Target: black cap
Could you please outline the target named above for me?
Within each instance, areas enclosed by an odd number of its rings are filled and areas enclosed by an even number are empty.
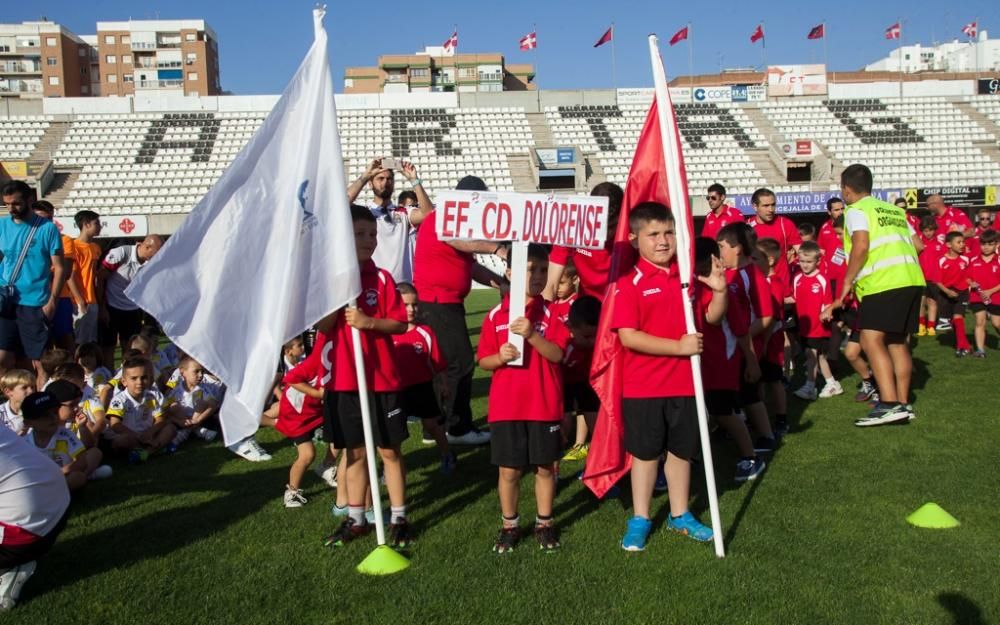
[[[42,418],[46,416],[51,408],[60,406],[60,402],[51,394],[46,391],[32,393],[27,396],[22,403],[22,410],[24,420],[28,421]]]
[[[488,187],[482,179],[475,176],[469,175],[464,177],[457,183],[456,190],[487,191],[488,191]]]
[[[82,392],[80,388],[68,380],[62,379],[51,382],[44,390],[54,397],[60,403],[76,400],[82,398]]]

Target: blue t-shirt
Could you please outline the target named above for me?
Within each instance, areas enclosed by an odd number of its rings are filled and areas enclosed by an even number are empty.
[[[24,306],[42,306],[48,302],[51,294],[52,266],[51,256],[62,256],[62,245],[59,231],[52,222],[33,216],[38,226],[15,284],[19,296],[18,303]],[[32,225],[32,220],[16,224],[12,217],[0,218],[0,251],[3,255],[2,275],[0,285],[4,286],[8,284]]]

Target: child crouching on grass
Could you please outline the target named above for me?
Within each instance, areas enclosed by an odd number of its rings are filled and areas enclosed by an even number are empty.
[[[489,396],[488,420],[491,431],[491,460],[499,469],[498,491],[502,515],[502,526],[492,550],[500,554],[512,551],[520,540],[518,504],[520,493],[520,480],[526,467],[535,473],[536,518],[533,532],[542,551],[554,551],[561,546],[553,521],[553,504],[555,493],[555,464],[561,456],[562,440],[560,423],[563,417],[563,385],[561,363],[570,336],[563,323],[549,311],[541,295],[548,276],[548,251],[540,245],[532,244],[528,246],[525,316],[511,321],[508,295],[484,319],[477,354],[478,364],[484,370],[493,372]],[[518,367],[509,364],[521,355],[508,339],[511,332],[524,338],[523,363]]]

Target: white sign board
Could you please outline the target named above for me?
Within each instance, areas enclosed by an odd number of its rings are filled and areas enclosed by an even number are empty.
[[[102,227],[101,238],[128,237],[145,237],[148,233],[147,215],[105,216],[100,217]],[[79,231],[72,217],[55,217],[54,222],[61,233],[74,238],[79,237]]]
[[[533,243],[595,249],[603,248],[607,236],[608,198],[599,196],[568,196],[534,193],[457,191],[445,191],[436,195],[436,232],[440,240],[467,240],[510,241],[514,243],[508,260],[511,271],[510,300],[510,321],[524,316],[528,244]],[[523,337],[508,332],[508,340],[522,356],[507,364],[517,366],[523,365]]]
[[[826,66],[821,64],[813,64],[811,65],[793,65],[769,66],[767,70],[768,88],[768,95],[773,97],[794,96],[823,95],[827,94],[827,81]]]

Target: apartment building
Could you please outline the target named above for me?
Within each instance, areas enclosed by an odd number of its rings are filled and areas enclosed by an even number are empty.
[[[95,95],[91,90],[94,80],[92,60],[96,60],[96,54],[91,46],[83,39],[59,24],[45,21],[14,24],[0,24],[0,97],[21,97],[30,98],[53,97],[75,97]]]
[[[462,92],[511,91],[534,90],[534,70],[531,64],[506,65],[503,55],[498,53],[482,54],[448,54],[443,47],[427,47],[424,51],[409,55],[383,55],[378,57],[378,65],[373,67],[352,67],[345,70],[344,93]]]

